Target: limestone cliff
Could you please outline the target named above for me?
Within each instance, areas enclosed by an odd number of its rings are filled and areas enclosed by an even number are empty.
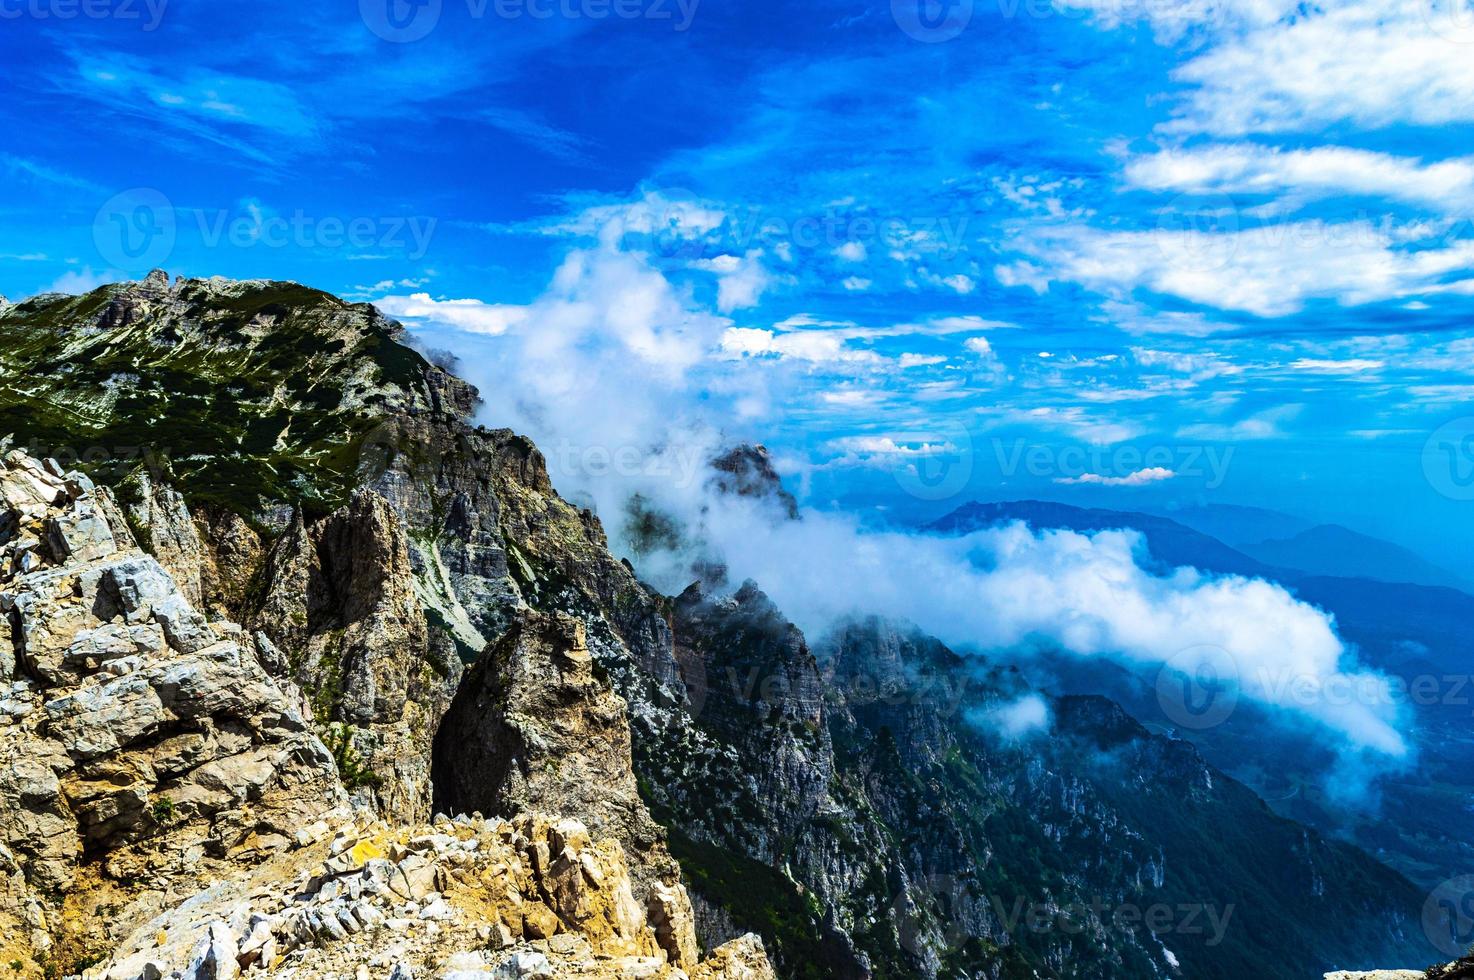
[[[112,496],[83,476],[10,452],[0,462],[0,652],[8,694],[0,709],[0,862],[11,879],[7,941],[22,966],[75,955],[161,907],[172,893],[195,890],[203,877],[286,843],[297,827],[347,803],[330,754],[314,734],[300,690],[272,679],[260,665],[253,642],[234,624],[206,622],[158,561],[139,550]]]

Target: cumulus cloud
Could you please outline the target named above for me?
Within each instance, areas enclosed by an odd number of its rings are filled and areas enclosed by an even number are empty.
[[[1054,483],[1070,485],[1094,485],[1112,487],[1138,487],[1175,478],[1177,474],[1171,469],[1160,467],[1143,468],[1122,477],[1114,477],[1093,473],[1086,473],[1079,476],[1057,478]]]
[[[1469,27],[1440,0],[1347,0],[1307,12],[1306,16],[1258,24],[1213,46],[1181,67],[1175,77],[1194,86],[1172,129],[1225,135],[1312,130],[1343,121],[1374,129],[1398,124],[1439,125],[1474,122],[1474,59],[1468,56]]]
[[[734,438],[761,435],[762,426],[741,423],[783,396],[781,357],[774,373],[748,355],[782,344],[846,339],[860,327],[806,319],[765,329],[741,328],[679,289],[642,254],[626,252],[602,235],[598,247],[570,251],[542,296],[508,319],[500,336],[465,328],[435,335],[436,345],[459,341],[467,372],[486,397],[483,421],[524,430],[543,448],[560,491],[600,513],[615,549],[636,561],[643,578],[671,594],[689,584],[693,557],[719,557],[735,580],[756,580],[800,626],[814,635],[858,611],[914,622],[960,649],[1015,654],[1045,645],[1084,657],[1106,657],[1134,667],[1157,670],[1186,648],[1213,643],[1234,659],[1243,696],[1335,735],[1348,752],[1395,760],[1406,753],[1393,704],[1303,696],[1343,680],[1376,683],[1341,643],[1328,617],[1269,582],[1207,576],[1186,568],[1161,576],[1143,568],[1141,539],[1132,533],[1041,531],[1014,524],[953,538],[868,529],[855,514],[809,510],[801,521],[777,521],[761,500],[714,493],[706,462]],[[844,458],[902,469],[924,459],[952,460],[966,456],[955,440],[882,433],[838,440],[829,448]],[[624,515],[634,493],[685,528],[684,545],[653,553],[628,539]],[[1131,436],[1125,426],[1065,407],[1028,412],[1030,424],[1061,427],[1098,443]],[[871,413],[886,391],[850,384],[823,393],[835,408]],[[1020,704],[992,719],[1000,727],[1021,733],[1040,723],[1038,704]],[[978,330],[976,321],[965,321],[924,331]],[[587,447],[596,447],[605,465],[591,467]],[[623,456],[625,464],[613,471],[606,461]]]
[[[471,332],[499,336],[524,319],[527,311],[523,307],[500,304],[491,304],[471,299],[436,300],[426,293],[415,293],[407,295],[388,295],[374,300],[374,304],[386,315],[410,320],[431,322]],[[380,283],[380,287],[394,284]]]
[[[1419,242],[1419,226],[1398,229],[1361,220],[1338,223],[1311,221],[1220,231],[1168,228],[1133,231],[1108,231],[1078,226],[1036,229],[1017,244],[1050,266],[1054,278],[1077,283],[1121,300],[1139,287],[1225,310],[1243,311],[1263,317],[1277,317],[1299,312],[1311,300],[1324,299],[1351,306],[1407,297],[1446,288],[1445,279],[1474,272],[1474,242]]]
[[[1474,40],[1474,30],[1462,0],[1342,0],[1336,4],[1308,5],[1286,0],[1185,0],[1179,3],[1121,3],[1116,0],[1066,0],[1066,5],[1092,12],[1096,23],[1107,30],[1149,21],[1161,42],[1180,45],[1191,54],[1174,76],[1191,87],[1170,129],[1226,135],[1315,130],[1341,122],[1374,129],[1397,124],[1438,125],[1474,121],[1474,59],[1468,58],[1468,43]]]
[[[1427,163],[1420,159],[1336,146],[1283,150],[1248,142],[1163,151],[1130,159],[1123,172],[1128,186],[1149,190],[1205,194],[1288,194],[1307,199],[1347,194],[1382,197],[1443,211],[1465,213],[1474,201],[1474,160],[1466,157]]]
[[[1031,693],[1013,701],[987,707],[969,710],[964,717],[970,724],[993,733],[1007,741],[1020,741],[1031,735],[1047,730],[1051,722],[1052,713],[1045,699],[1036,693]]]
[[[718,281],[718,309],[723,313],[755,306],[764,292],[772,284],[772,277],[761,261],[763,254],[761,250],[750,250],[744,256],[726,255],[694,261],[692,267],[716,273]]]

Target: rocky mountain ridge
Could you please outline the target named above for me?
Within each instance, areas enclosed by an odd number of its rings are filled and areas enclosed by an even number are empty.
[[[516,433],[474,425],[475,391],[402,344],[402,332],[372,309],[287,283],[176,280],[159,275],[78,297],[40,297],[0,310],[0,428],[24,445],[64,449],[119,488],[101,502],[213,621],[237,622],[262,673],[291,698],[334,777],[333,798],[396,827],[428,823],[433,811],[540,812],[576,820],[623,851],[636,905],[686,881],[697,944],[709,950],[760,932],[784,977],[1301,975],[1348,960],[1394,962],[1416,956],[1415,892],[1366,856],[1275,818],[1246,790],[1204,764],[1186,744],[1155,737],[1099,698],[1056,703],[1049,724],[1028,741],[1002,739],[988,727],[990,713],[1031,694],[1007,668],[962,658],[916,629],[862,618],[810,643],[754,583],[724,587],[711,576],[679,598],[657,595],[611,552],[599,517],[558,497],[538,449]],[[1250,922],[1221,934],[1119,928],[1109,911],[1191,905]],[[752,449],[713,469],[716,484],[750,496],[775,479],[764,455]],[[1013,908],[1049,911],[1047,929],[1022,926]],[[791,499],[776,494],[775,519],[795,519]],[[1272,854],[1274,886],[1259,883],[1264,853]]]
[[[468,817],[419,828],[377,819],[410,808],[395,791],[351,802],[355,766],[376,765],[413,790],[419,774],[382,755],[352,766],[315,734],[313,697],[266,667],[287,668],[265,634],[201,615],[158,560],[139,549],[117,500],[83,474],[11,450],[0,461],[0,639],[10,688],[0,735],[0,865],[8,880],[0,911],[9,961],[18,976],[80,972],[84,980],[220,980],[247,971],[327,978],[380,970],[382,975],[484,978],[555,976],[761,980],[772,975],[760,942],[751,935],[701,958],[687,894],[669,860],[636,889],[617,840],[592,838],[577,819],[522,815],[508,823]],[[405,710],[408,689],[394,683],[398,663],[376,637],[354,642],[366,655],[349,669],[368,723]],[[377,544],[393,538],[394,524],[366,498],[354,498],[345,517],[358,516]],[[376,586],[352,593],[379,599],[379,574],[394,577],[392,547],[364,565]],[[359,611],[345,601],[352,622],[381,626],[378,601]],[[329,836],[339,826],[325,854],[311,849]]]

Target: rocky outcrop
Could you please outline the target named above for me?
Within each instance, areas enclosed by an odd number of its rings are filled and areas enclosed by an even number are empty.
[[[525,613],[468,673],[438,732],[433,753],[436,809],[447,812],[474,811],[503,815],[531,809],[564,814],[584,822],[597,834],[615,837],[634,861],[639,894],[655,899],[662,878],[672,882],[678,873],[662,843],[663,835],[641,800],[632,765],[630,733],[623,702],[596,673],[582,623],[568,615]]]
[[[251,872],[218,883],[206,893],[147,922],[122,942],[110,961],[86,971],[82,980],[134,980],[141,977],[174,977],[182,980],[276,974],[307,980],[368,976],[454,980],[514,980],[521,977],[676,980],[775,980],[760,940],[747,935],[699,959],[679,885],[668,891],[670,904],[637,902],[622,849],[612,838],[597,839],[578,821],[523,814],[508,821],[463,816],[420,827],[350,824],[332,834],[326,825],[305,828],[298,837],[303,849],[279,855]]]
[[[358,491],[346,506],[309,527],[299,513],[269,551],[262,576],[262,597],[247,622],[268,639],[283,672],[310,694],[315,717],[334,752],[350,789],[386,816],[403,820],[427,819],[430,811],[430,743],[460,679],[461,665],[450,639],[441,631],[430,631],[409,560],[404,526],[383,498],[369,490]]]
[[[202,872],[284,847],[295,828],[346,802],[331,755],[314,734],[297,688],[275,682],[260,665],[253,643],[233,623],[208,624],[157,560],[133,548],[133,537],[111,497],[84,476],[11,452],[0,461],[0,639],[8,694],[0,709],[0,867],[11,869],[13,900],[5,912],[29,925],[25,964],[49,954],[63,959],[107,943],[109,934],[155,905],[169,888],[196,885]]]
[[[183,497],[172,487],[157,483],[146,468],[141,467],[119,486],[119,494],[129,526],[139,546],[158,561],[174,580],[184,598],[197,609],[205,610],[203,581],[206,562],[206,549]]]
[[[797,501],[784,486],[773,464],[772,458],[766,447],[744,444],[729,449],[712,460],[713,482],[717,490],[723,493],[762,500],[772,504],[782,517],[789,520],[797,520],[800,516]]]

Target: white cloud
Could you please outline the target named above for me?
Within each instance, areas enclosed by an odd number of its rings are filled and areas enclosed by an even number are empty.
[[[1161,335],[1199,338],[1236,330],[1236,324],[1211,319],[1201,312],[1157,311],[1140,304],[1115,300],[1102,303],[1100,319],[1134,336]]]
[[[1139,470],[1122,477],[1114,477],[1093,473],[1086,473],[1076,477],[1055,478],[1055,483],[1070,485],[1094,485],[1110,487],[1138,487],[1175,478],[1177,474],[1169,468],[1153,467]]]
[[[71,270],[61,275],[46,291],[73,294],[84,294],[104,285],[124,281],[128,278],[122,273],[115,270],[103,270],[94,272],[89,265],[80,270]]]
[[[869,290],[872,285],[872,280],[860,277],[846,277],[841,284],[845,290],[855,292],[861,292]]]
[[[1163,44],[1176,44],[1188,37],[1189,59],[1173,76],[1193,86],[1171,129],[1224,135],[1320,129],[1335,123],[1349,122],[1367,129],[1402,123],[1434,125],[1474,121],[1474,58],[1468,57],[1474,29],[1465,0],[1344,0],[1315,6],[1287,0],[1185,0],[1169,3],[1104,0],[1062,0],[1070,6],[1093,11],[1095,21],[1106,30],[1149,20]]]
[[[692,261],[691,267],[715,273],[718,278],[718,309],[724,313],[755,306],[763,293],[772,284],[772,278],[761,261],[763,254],[761,250],[750,250],[744,256],[724,255],[715,258]]]
[[[1044,269],[1028,261],[1019,261],[1008,264],[1002,264],[995,267],[994,274],[999,283],[1006,287],[1022,286],[1028,288],[1041,295],[1048,291],[1050,277]]]
[[[1289,19],[1261,22],[1240,33],[1231,34],[1182,66],[1174,77],[1195,87],[1170,129],[1223,135],[1316,130],[1341,122],[1372,130],[1402,123],[1431,126],[1474,122],[1474,61],[1465,34],[1469,28],[1444,17],[1434,0],[1343,0]]]
[[[861,531],[853,520],[830,514],[807,512],[804,520],[754,532],[736,510],[725,509],[707,524],[735,576],[758,580],[801,627],[813,632],[859,611],[919,622],[945,640],[990,650],[1041,641],[1082,657],[1104,657],[1153,670],[1174,662],[1184,650],[1207,644],[1222,650],[1242,696],[1337,732],[1352,759],[1364,750],[1392,761],[1407,755],[1394,698],[1317,696],[1317,692],[1344,689],[1388,693],[1385,679],[1358,666],[1325,615],[1271,583],[1234,577],[1214,578],[1183,568],[1161,578],[1146,572],[1137,561],[1145,545],[1135,532],[1107,531],[1088,535],[1065,531],[1034,532],[1020,525],[978,532],[956,539]],[[816,556],[827,556],[828,576],[811,575]]]
[[[1142,348],[1132,348],[1132,354],[1138,365],[1148,368],[1160,368],[1183,375],[1192,383],[1198,383],[1222,376],[1229,376],[1241,373],[1243,369],[1213,353],[1185,353]]]
[[[972,278],[961,273],[943,277],[934,274],[923,269],[918,272],[919,277],[931,284],[948,288],[960,295],[967,295],[974,291],[976,284]]]
[[[1391,701],[1350,704],[1336,698],[1285,699],[1306,689],[1304,684],[1274,684],[1273,679],[1303,679],[1315,690],[1341,679],[1370,679],[1338,639],[1328,618],[1270,583],[1204,576],[1185,568],[1161,577],[1141,567],[1142,539],[1128,533],[1033,532],[1018,525],[954,539],[864,530],[857,518],[819,511],[775,526],[757,500],[712,493],[700,467],[721,443],[714,434],[742,415],[733,406],[753,399],[751,376],[711,371],[711,354],[726,345],[746,353],[846,332],[846,326],[813,329],[812,319],[767,330],[740,327],[702,307],[641,255],[626,253],[606,241],[597,248],[570,252],[543,294],[497,337],[463,331],[463,364],[487,399],[482,419],[526,431],[546,452],[560,489],[597,509],[616,549],[638,561],[642,575],[667,592],[689,583],[691,552],[635,555],[628,547],[621,517],[633,492],[703,536],[703,554],[721,556],[736,582],[751,576],[811,635],[858,611],[913,621],[953,643],[1010,651],[1041,641],[1082,657],[1100,656],[1153,669],[1196,643],[1225,649],[1241,672],[1243,695],[1339,733],[1343,745],[1393,758],[1405,753]],[[927,455],[953,460],[963,439],[877,433],[834,445],[839,451],[903,461],[914,467]],[[1002,419],[1067,431],[1080,438],[1107,443],[1133,435],[1131,427],[1069,408],[1045,408]],[[871,420],[889,392],[856,384],[824,390],[819,399],[836,411]],[[617,473],[579,468],[579,446],[634,450],[637,459],[676,464],[671,469],[631,465]]]
[[[491,335],[499,335],[524,321],[528,312],[526,307],[501,304],[489,304],[475,299],[456,299],[438,300],[425,293],[416,293],[408,295],[388,295],[372,301],[387,316],[448,326],[467,331]],[[394,285],[382,282],[379,286]]]
[[[1281,427],[1281,423],[1291,420],[1302,410],[1300,405],[1286,405],[1260,412],[1234,423],[1200,423],[1181,427],[1177,433],[1178,438],[1208,441],[1248,441],[1283,438],[1286,434]]]
[[[1340,375],[1353,375],[1377,371],[1385,366],[1384,362],[1376,360],[1360,359],[1331,360],[1327,359],[1299,358],[1289,365],[1292,370],[1315,374]]]
[[[1463,214],[1474,204],[1474,158],[1459,158],[1430,163],[1414,158],[1333,146],[1285,151],[1248,142],[1164,151],[1131,159],[1124,168],[1127,185],[1148,190],[1186,192],[1196,194],[1270,194],[1287,193],[1306,198],[1349,194],[1381,197]]]
[[[999,419],[1005,423],[1020,424],[1064,431],[1084,442],[1095,445],[1109,445],[1135,438],[1142,434],[1142,428],[1135,423],[1100,418],[1077,406],[1063,407],[1041,406],[1027,409],[1008,409],[998,414]]]
[[[853,263],[862,262],[867,258],[867,248],[862,242],[852,241],[845,243],[834,250],[835,256],[844,261]]]
[[[1124,302],[1132,290],[1144,288],[1209,306],[1272,318],[1298,312],[1310,300],[1325,299],[1352,306],[1438,291],[1446,277],[1474,268],[1474,242],[1462,241],[1411,249],[1422,226],[1386,227],[1362,220],[1340,223],[1305,221],[1236,231],[1211,232],[1191,230],[1106,231],[1078,226],[1038,230],[1017,244],[1052,267],[1053,278],[1075,282]]]
[[[731,216],[718,204],[675,192],[647,191],[638,201],[592,205],[584,208],[570,217],[524,225],[490,227],[494,231],[531,232],[555,236],[596,237],[614,244],[627,235],[659,236],[664,240],[675,242],[698,240],[720,229]]]
[[[818,363],[853,363],[879,367],[887,360],[873,351],[849,347],[846,342],[847,338],[840,332],[811,330],[787,332],[777,332],[765,329],[732,327],[723,333],[720,345],[723,352],[731,355],[751,357],[769,355]]]
[[[1033,734],[1046,730],[1051,723],[1052,714],[1047,702],[1038,693],[1029,693],[1018,700],[967,711],[966,718],[969,723],[994,733],[1008,741],[1020,741]]]

